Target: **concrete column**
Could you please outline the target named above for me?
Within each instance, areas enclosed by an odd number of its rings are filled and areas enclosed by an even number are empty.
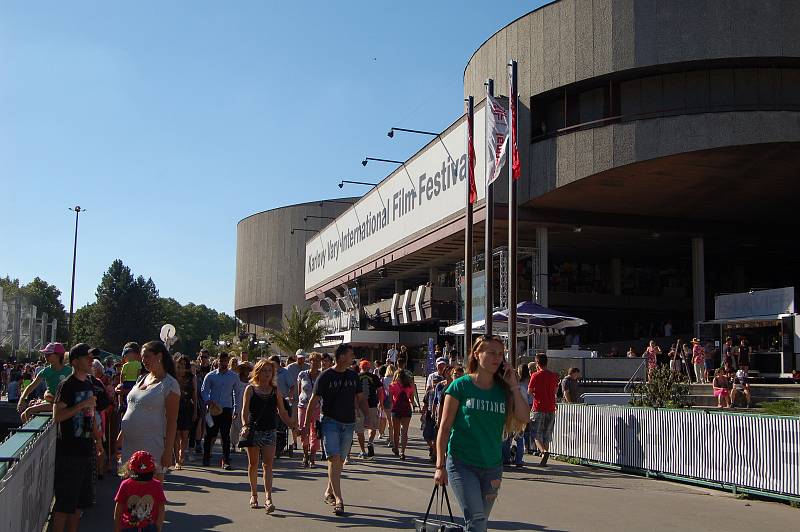
[[[437,286],[438,282],[438,278],[439,272],[438,268],[434,267],[430,267],[429,270],[429,281],[432,287],[433,286]]]
[[[612,291],[613,295],[617,296],[621,295],[621,258],[612,258],[610,266],[611,280]]]
[[[537,227],[536,230],[537,255],[538,259],[538,276],[533,281],[536,287],[537,303],[544,306],[548,306],[548,265],[549,261],[548,244],[548,231],[547,227]]]
[[[536,302],[543,306],[548,306],[549,252],[548,236],[549,236],[547,227],[536,227],[536,237],[537,257],[538,267],[536,268],[538,275],[533,281],[536,287]],[[546,351],[548,347],[548,337],[545,335],[535,335],[534,338],[536,339],[534,347],[535,351]]]
[[[693,316],[696,332],[698,329],[698,323],[706,320],[705,309],[705,278],[704,255],[704,241],[702,237],[693,237],[691,242],[692,246],[692,287],[693,309]]]

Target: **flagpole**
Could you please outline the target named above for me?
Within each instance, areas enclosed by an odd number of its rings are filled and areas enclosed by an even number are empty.
[[[464,320],[465,325],[464,338],[464,360],[469,358],[472,341],[472,334],[473,276],[472,261],[473,251],[472,247],[473,241],[473,209],[471,185],[474,181],[474,164],[470,159],[474,149],[474,99],[472,95],[467,100],[467,131],[466,140],[467,144],[466,151],[468,163],[467,167],[468,173],[468,178],[465,184],[465,206],[466,210],[465,219],[465,244],[464,248],[465,274],[465,298]]]
[[[485,274],[485,334],[489,336],[493,335],[493,234],[494,200],[493,187],[489,182],[489,177],[487,174],[487,179],[485,203],[485,246],[484,250]],[[487,96],[494,96],[494,80],[489,78],[486,83]],[[485,107],[485,113],[488,118],[488,112],[491,112],[491,108],[487,97]],[[494,154],[487,154],[487,157],[494,157]]]
[[[508,63],[510,74],[509,111],[509,137],[508,178],[509,182],[508,205],[508,233],[509,245],[508,287],[509,323],[509,342],[510,362],[512,367],[516,367],[517,314],[517,248],[518,240],[517,185],[518,173],[514,176],[514,166],[519,166],[517,144],[518,101],[517,86],[517,63],[514,59]]]

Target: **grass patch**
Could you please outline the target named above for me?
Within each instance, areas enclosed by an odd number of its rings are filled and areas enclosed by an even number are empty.
[[[780,416],[796,416],[800,417],[800,401],[794,400],[781,400],[777,401],[760,403],[759,408],[766,414]]]

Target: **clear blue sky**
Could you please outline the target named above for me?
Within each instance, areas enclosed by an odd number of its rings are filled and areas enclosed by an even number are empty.
[[[327,2],[57,2],[3,1],[0,6],[0,274],[28,281],[37,275],[57,285],[68,308],[74,216],[67,208],[79,204],[88,211],[80,219],[75,308],[92,301],[100,277],[114,259],[120,258],[137,274],[152,277],[162,296],[233,312],[236,222],[250,214],[282,205],[365,192],[359,188],[338,189],[340,178],[381,179],[391,167],[359,164],[364,155],[403,160],[415,152],[427,139],[410,135],[385,136],[390,125],[438,131],[452,123],[463,111],[463,70],[472,52],[498,28],[546,2],[331,1]]]

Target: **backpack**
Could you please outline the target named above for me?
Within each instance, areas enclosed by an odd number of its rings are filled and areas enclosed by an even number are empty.
[[[392,408],[392,412],[399,414],[410,414],[412,409],[410,400],[405,390],[401,390],[397,397],[397,401],[393,404]]]

